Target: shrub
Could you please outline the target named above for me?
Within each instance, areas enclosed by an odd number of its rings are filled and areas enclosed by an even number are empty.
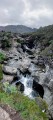
[[[5,55],[4,54],[0,52],[0,62],[3,62],[5,58]]]
[[[10,44],[9,40],[2,40],[1,46],[3,49],[6,48],[11,47],[11,42]]]
[[[17,90],[15,86],[14,85],[10,85],[8,82],[4,82],[6,83],[3,83],[3,88],[5,92],[12,93],[17,93]]]
[[[53,56],[53,45],[51,43],[48,48],[47,46],[44,50],[41,50],[43,51],[39,54],[46,56],[47,56],[52,58]]]
[[[0,65],[0,80],[2,80],[3,76],[2,67],[1,63]]]

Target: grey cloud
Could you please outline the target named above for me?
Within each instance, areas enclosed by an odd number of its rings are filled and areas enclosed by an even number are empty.
[[[45,7],[51,9],[53,9],[53,0],[28,0],[26,1],[30,4],[30,8],[33,10],[34,9],[40,9]]]
[[[51,24],[53,23],[53,0],[0,0],[0,25],[13,24],[21,24],[26,25],[32,27],[38,27]]]

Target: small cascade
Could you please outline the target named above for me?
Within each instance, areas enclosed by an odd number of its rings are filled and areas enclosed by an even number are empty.
[[[21,75],[21,78],[19,80],[16,80],[15,82],[12,83],[13,85],[19,85],[20,84],[21,85],[21,89],[20,88],[21,92],[23,92],[23,93],[25,96],[28,96],[30,99],[34,99],[36,96],[39,96],[38,92],[36,91],[34,91],[32,87],[33,86],[33,78],[27,75],[25,77],[23,75]],[[23,89],[23,86],[24,86],[24,89]],[[23,91],[21,89],[23,89]]]
[[[31,76],[30,79],[27,75],[26,77],[22,76],[21,80],[20,80],[23,85],[24,83],[24,95],[29,96],[31,98],[32,98],[31,94],[33,90],[32,91],[32,86],[33,82]]]
[[[18,85],[16,86],[20,85],[20,90],[24,95],[29,97],[30,99],[34,99],[36,97],[41,96],[43,98],[44,93],[44,89],[43,89],[42,85],[39,84],[38,81],[36,83],[36,78],[34,79],[31,75],[30,73],[29,75],[29,71],[31,72],[37,71],[35,70],[38,69],[34,66],[35,65],[31,63],[31,67],[30,65],[29,70],[28,72],[27,70],[24,74],[22,73],[20,73],[20,78],[16,77],[15,76],[14,80],[12,84],[14,85]]]

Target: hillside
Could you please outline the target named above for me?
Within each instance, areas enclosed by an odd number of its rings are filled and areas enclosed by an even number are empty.
[[[13,115],[17,117],[17,119],[17,120],[19,119],[20,120],[20,118],[24,120],[52,120],[53,118],[53,80],[53,25],[45,27],[41,28],[40,28],[35,32],[28,34],[30,33],[25,34],[21,34],[9,32],[1,31],[0,34],[0,82],[0,104],[2,104],[1,108],[2,111],[3,109],[3,108],[8,108],[8,111],[7,112],[9,111],[9,105],[13,108],[15,108],[12,110],[15,110],[15,114],[12,115],[12,120],[16,120],[16,118],[13,117]],[[11,115],[13,111],[9,114],[11,117]],[[18,115],[19,116],[21,117],[18,118]],[[7,109],[5,109],[3,110],[7,110]],[[7,104],[8,106],[5,105]],[[3,106],[4,103],[4,107]],[[11,111],[11,108],[10,109]]]
[[[39,28],[36,32],[26,35],[23,35],[21,36],[27,39],[26,42],[25,40],[26,44],[28,44],[29,47],[33,47],[34,46],[36,48],[40,48],[40,55],[45,56],[43,57],[47,57],[47,59],[53,59],[53,25],[49,25],[49,26]]]
[[[0,31],[2,31],[2,30],[7,32],[11,31],[9,32],[18,33],[26,33],[35,32],[36,30],[37,29],[33,29],[29,27],[22,25],[10,25],[6,26],[0,26]]]

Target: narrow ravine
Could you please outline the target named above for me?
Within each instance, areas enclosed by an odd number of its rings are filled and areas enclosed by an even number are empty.
[[[7,59],[8,57],[7,63],[5,60],[3,67],[3,82],[7,82],[6,81],[10,83],[10,85],[16,85],[18,87],[20,84],[20,92],[23,93],[24,96],[28,96],[31,99],[35,99],[36,97],[40,97],[44,99],[48,104],[49,106],[49,110],[51,107],[51,113],[52,111],[52,106],[50,106],[52,102],[53,95],[51,94],[52,92],[51,88],[53,76],[53,71],[47,63],[46,65],[42,58],[39,55],[39,48],[35,49],[33,45],[31,49],[30,43],[29,45],[24,44],[26,45],[23,44],[22,46],[19,42],[18,45],[16,41],[17,46],[16,44],[16,47],[15,44],[13,44],[11,49],[9,51],[5,51],[6,53]],[[39,58],[39,56],[40,57],[40,61]]]

